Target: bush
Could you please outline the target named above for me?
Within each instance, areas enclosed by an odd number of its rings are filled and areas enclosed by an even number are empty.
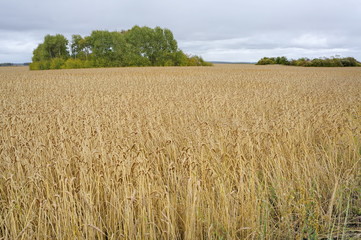
[[[290,63],[288,59],[284,56],[280,57],[277,57],[275,60],[276,64],[287,65],[291,64]]]
[[[356,60],[356,59],[351,57],[345,58],[316,58],[311,60],[307,58],[300,58],[296,60],[292,60],[290,61],[285,57],[270,58],[264,57],[255,64],[258,65],[265,65],[274,64],[289,65],[293,66],[314,67],[340,67],[357,66],[361,66],[361,63]]]
[[[361,66],[361,65],[355,58],[349,57],[347,58],[345,58],[341,59],[341,61],[342,65],[346,67],[353,66]]]
[[[40,66],[39,62],[33,62],[29,64],[29,69],[32,70],[41,70],[40,67]]]
[[[50,61],[37,61],[39,62],[34,62],[29,64],[29,69],[32,70],[46,70],[50,69]]]
[[[205,62],[201,57],[197,56],[189,56],[187,60],[186,66],[212,66],[212,64],[208,62]]]
[[[63,66],[65,62],[65,60],[61,58],[53,58],[52,60],[51,58],[50,65],[50,69],[61,69]]]
[[[83,61],[79,59],[73,59],[69,58],[65,63],[63,67],[63,68],[67,69],[71,69],[82,68],[84,67],[84,61]]]
[[[263,57],[265,58],[263,58],[256,63],[256,65],[267,65],[276,64],[275,60],[271,58]]]

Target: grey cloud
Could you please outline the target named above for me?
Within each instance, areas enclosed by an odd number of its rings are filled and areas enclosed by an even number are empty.
[[[171,0],[132,0],[81,0],[77,1],[67,0],[60,1],[40,0],[29,1],[25,0],[13,0],[2,3],[0,11],[0,62],[9,61],[14,58],[8,53],[13,53],[19,61],[30,61],[33,50],[46,34],[52,34],[61,33],[68,37],[77,33],[84,35],[96,29],[118,30],[129,29],[134,25],[159,26],[168,28],[172,30],[182,49],[186,52],[202,55],[206,60],[250,61],[263,56],[279,54],[298,57],[305,56],[312,57],[320,54],[331,55],[337,52],[351,55],[361,60],[360,44],[361,34],[358,24],[361,20],[361,5],[358,0],[331,1],[323,0],[306,0],[300,1],[278,0],[271,1],[263,0],[255,1],[219,0],[215,1],[197,0],[185,0],[181,1]]]
[[[281,56],[285,56],[291,59],[295,59],[303,56],[304,57],[306,56],[312,58],[322,57],[327,56],[327,57],[332,56],[339,55],[345,57],[350,55],[351,51],[348,49],[314,49],[292,48],[275,48],[273,49],[239,49],[235,50],[219,49],[212,50],[204,53],[203,56],[207,59],[221,61],[233,61],[235,62],[240,61],[238,56],[243,56],[245,60],[244,61],[256,62],[261,58],[267,56],[272,57]]]

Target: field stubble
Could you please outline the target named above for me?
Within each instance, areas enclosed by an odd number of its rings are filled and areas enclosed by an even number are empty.
[[[361,68],[304,68],[273,66],[217,65],[213,67],[124,68],[47,71],[29,71],[25,68],[0,68],[0,239],[255,239],[350,238],[360,236],[361,194]]]

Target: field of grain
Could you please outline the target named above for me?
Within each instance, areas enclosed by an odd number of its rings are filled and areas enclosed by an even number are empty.
[[[361,230],[361,68],[308,68],[242,65],[216,65],[212,67],[166,67],[33,71],[22,67],[0,68],[0,239],[286,239],[359,238]]]

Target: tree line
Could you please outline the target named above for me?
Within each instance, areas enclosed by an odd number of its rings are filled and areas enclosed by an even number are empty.
[[[361,63],[356,60],[356,59],[352,57],[338,58],[340,57],[322,58],[317,58],[313,59],[305,58],[300,58],[296,60],[293,59],[289,60],[285,57],[284,56],[282,57],[265,57],[259,60],[256,64],[257,65],[270,65],[274,64],[287,65],[293,66],[314,67],[348,67],[361,66]]]
[[[147,66],[209,66],[212,64],[205,61],[200,56],[191,56],[186,54],[178,48],[177,42],[174,38],[173,33],[168,29],[163,29],[159,27],[152,28],[135,26],[129,30],[113,32],[101,30],[92,31],[90,36],[73,35],[70,43],[62,34],[52,35],[46,35],[43,42],[33,51],[32,63],[30,65],[30,70],[63,69],[82,68],[105,67]]]
[[[15,66],[27,66],[31,63],[0,63],[0,67],[4,67]]]

